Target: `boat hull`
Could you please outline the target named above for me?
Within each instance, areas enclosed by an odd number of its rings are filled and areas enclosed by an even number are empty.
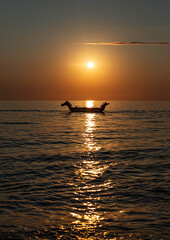
[[[72,107],[72,104],[68,101],[67,101],[62,104],[61,105],[61,106],[65,106],[65,105],[69,108],[70,112],[77,112],[92,113],[103,113],[105,109],[105,108],[109,103],[106,102],[101,105],[102,106],[95,108],[97,107],[93,108],[95,107],[90,108],[86,107],[79,107],[75,106],[77,107]]]
[[[71,112],[79,112],[94,113],[101,113],[104,111],[100,108],[73,108],[72,107]]]

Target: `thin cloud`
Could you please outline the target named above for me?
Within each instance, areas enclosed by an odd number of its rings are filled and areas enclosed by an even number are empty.
[[[168,42],[146,42],[132,41],[134,42],[130,41],[115,41],[113,42],[89,42],[79,43],[75,43],[73,44],[80,45],[86,45],[101,46],[120,46],[124,45],[127,46],[142,45],[148,45],[163,46],[170,46],[170,43]]]

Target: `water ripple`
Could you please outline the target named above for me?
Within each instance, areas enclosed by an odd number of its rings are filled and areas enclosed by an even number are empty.
[[[24,106],[13,107],[13,109],[4,109],[0,110],[1,121],[0,144],[1,151],[0,188],[1,193],[0,208],[1,217],[0,222],[0,239],[113,239],[118,240],[135,239],[169,239],[169,216],[170,188],[169,171],[170,167],[169,132],[169,123],[170,113],[169,108],[158,105],[145,105],[130,103],[116,103],[111,103],[105,114],[68,114],[65,110],[61,110],[58,103],[54,104],[40,105],[39,110],[36,104],[31,103],[27,110],[20,109]]]

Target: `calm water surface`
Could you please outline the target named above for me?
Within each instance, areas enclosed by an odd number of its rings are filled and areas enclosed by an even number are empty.
[[[0,222],[0,239],[112,239],[116,240],[135,239],[170,239],[169,229],[170,223],[170,212],[169,208],[170,202],[170,180],[169,176],[170,158],[170,102],[111,102],[104,114],[96,113],[69,113],[67,108],[61,108],[61,102],[5,102],[0,102],[0,192],[0,211],[1,215]],[[73,105],[82,106],[88,104],[85,102],[73,102]],[[90,102],[98,107],[102,102]]]

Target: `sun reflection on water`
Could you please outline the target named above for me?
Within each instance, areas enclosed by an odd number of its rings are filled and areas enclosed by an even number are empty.
[[[86,113],[85,126],[85,130],[83,134],[83,136],[85,140],[84,139],[84,144],[88,151],[97,151],[101,149],[101,148],[99,145],[98,147],[95,141],[94,142],[94,137],[93,132],[96,131],[95,120],[96,114],[94,113],[88,113],[87,115]]]
[[[97,143],[95,139],[96,123],[96,113],[87,113],[85,116],[85,129],[83,133],[84,142],[83,143],[84,151],[85,153],[81,160],[77,169],[75,173],[77,177],[78,184],[74,193],[76,195],[75,199],[77,203],[70,214],[73,219],[72,223],[75,229],[94,229],[98,226],[102,224],[102,220],[104,220],[104,216],[102,214],[98,209],[102,208],[101,207],[100,203],[100,195],[99,195],[102,190],[107,188],[109,183],[99,183],[97,180],[95,184],[91,182],[98,179],[107,169],[107,165],[101,162],[101,160],[96,157],[97,152],[101,149],[101,146]],[[86,105],[90,107],[93,106],[93,101],[88,101]]]

